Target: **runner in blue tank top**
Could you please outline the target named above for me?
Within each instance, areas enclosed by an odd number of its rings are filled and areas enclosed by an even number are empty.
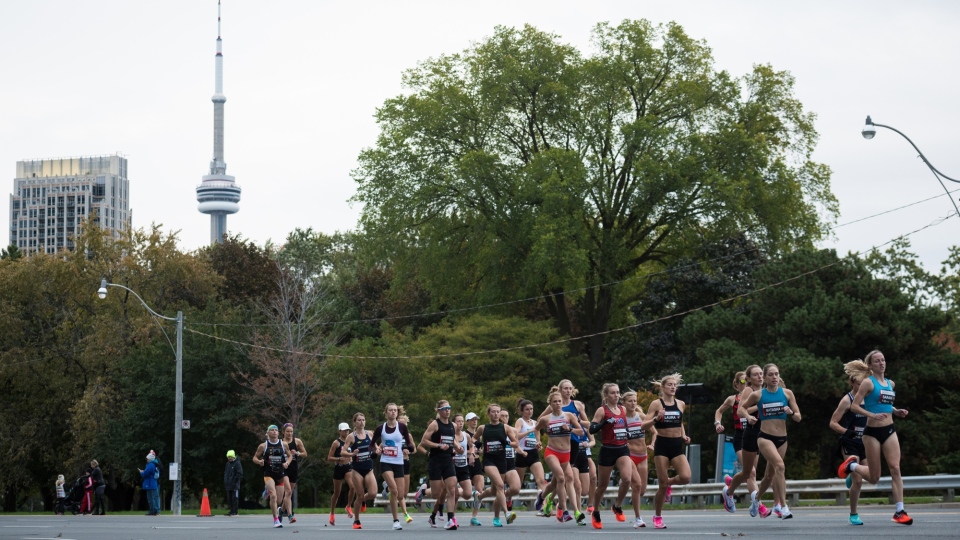
[[[764,385],[761,389],[750,394],[741,404],[740,408],[749,408],[757,404],[757,416],[747,415],[747,421],[752,424],[760,420],[761,426],[757,442],[759,451],[773,468],[772,486],[775,500],[785,502],[786,488],[784,457],[788,448],[787,439],[786,419],[789,418],[798,423],[802,418],[792,391],[781,386],[780,372],[775,364],[767,364],[763,369]],[[781,519],[789,519],[793,516],[785,503],[781,510]],[[752,514],[759,505],[759,496],[752,500]]]
[[[893,381],[885,378],[886,361],[882,352],[875,350],[867,354],[864,361],[855,361],[845,364],[845,372],[849,375],[861,379],[861,385],[851,405],[851,411],[867,416],[867,424],[863,434],[863,442],[869,466],[858,464],[858,456],[851,456],[843,462],[838,472],[842,479],[852,472],[870,483],[876,483],[880,476],[880,462],[881,452],[887,464],[891,474],[892,497],[896,505],[895,513],[892,519],[895,523],[910,525],[914,520],[905,512],[903,504],[903,486],[900,468],[900,446],[893,422],[893,416],[904,418],[908,413],[907,409],[894,407],[895,385]]]

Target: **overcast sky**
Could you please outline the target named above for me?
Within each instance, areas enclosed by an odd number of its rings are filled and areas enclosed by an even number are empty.
[[[491,35],[495,26],[534,25],[589,53],[589,34],[596,22],[646,18],[656,23],[676,21],[694,38],[707,40],[718,67],[739,77],[757,63],[769,63],[796,76],[796,96],[817,115],[816,128],[822,136],[814,158],[831,166],[843,223],[945,193],[908,143],[893,132],[882,130],[869,142],[859,135],[866,114],[907,134],[940,171],[960,179],[958,84],[960,3],[949,1],[670,2],[618,1],[397,1],[225,0],[222,7],[227,170],[243,189],[239,213],[228,217],[228,229],[260,244],[270,239],[280,243],[296,226],[331,233],[355,228],[361,207],[347,204],[356,187],[349,174],[360,150],[373,144],[378,130],[372,116],[382,101],[401,92],[401,72],[432,56],[458,52]],[[181,247],[190,251],[209,242],[209,217],[198,212],[195,191],[212,158],[212,106],[217,0],[30,0],[1,0],[0,7],[0,178],[7,196],[12,190],[17,160],[121,153],[128,158],[134,228],[156,223],[179,233]],[[843,253],[868,249],[954,212],[945,196],[910,208],[837,229],[835,238],[825,244]],[[960,219],[954,218],[910,238],[927,269],[936,271],[960,232]],[[9,202],[0,205],[0,244],[9,241]]]

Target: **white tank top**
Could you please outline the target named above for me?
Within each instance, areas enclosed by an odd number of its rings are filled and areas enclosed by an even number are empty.
[[[381,455],[380,459],[381,463],[403,465],[403,436],[402,436],[399,423],[397,423],[392,433],[387,433],[386,424],[384,424],[381,430]]]
[[[535,432],[532,431],[536,424],[534,421],[528,422],[521,417],[521,421],[523,426],[523,431],[530,431],[523,439],[522,443],[524,450],[529,451],[536,450],[538,441]]]
[[[468,436],[466,432],[461,432],[461,437],[459,441],[460,446],[465,450],[462,454],[458,454],[454,453],[453,458],[454,466],[458,468],[464,468],[468,466],[468,454],[469,450],[467,444]]]

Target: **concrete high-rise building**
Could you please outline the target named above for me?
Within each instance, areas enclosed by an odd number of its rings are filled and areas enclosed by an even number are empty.
[[[132,213],[129,208],[129,184],[127,176],[127,160],[117,155],[63,158],[18,161],[13,193],[10,197],[10,244],[16,245],[25,256],[40,253],[52,254],[65,249],[74,249],[73,237],[79,234],[82,220],[88,219],[118,237],[131,229]]]
[[[226,99],[222,90],[223,67],[222,42],[220,35],[220,5],[218,1],[218,36],[216,42],[215,71],[215,93],[212,98],[214,106],[214,155],[210,165],[210,174],[203,176],[201,185],[196,188],[199,212],[210,215],[211,223],[211,244],[222,242],[223,235],[227,233],[226,216],[238,212],[241,190],[235,183],[235,177],[226,174],[226,164],[224,160],[224,106]]]

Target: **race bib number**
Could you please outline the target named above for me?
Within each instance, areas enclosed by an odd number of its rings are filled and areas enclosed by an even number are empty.
[[[879,397],[879,404],[890,405],[894,404],[895,396],[895,391],[891,390],[880,390]]]
[[[613,430],[615,441],[626,441],[628,438],[627,430],[624,428],[616,428]]]
[[[771,417],[783,414],[785,405],[783,402],[773,402],[769,403],[763,403],[763,417]]]
[[[385,446],[382,450],[382,455],[386,457],[399,457],[399,449],[394,446]]]
[[[665,410],[662,422],[665,424],[671,424],[680,425],[681,413],[680,411],[667,411]]]
[[[500,441],[490,441],[486,442],[485,449],[485,453],[494,454],[503,453],[504,449]]]

